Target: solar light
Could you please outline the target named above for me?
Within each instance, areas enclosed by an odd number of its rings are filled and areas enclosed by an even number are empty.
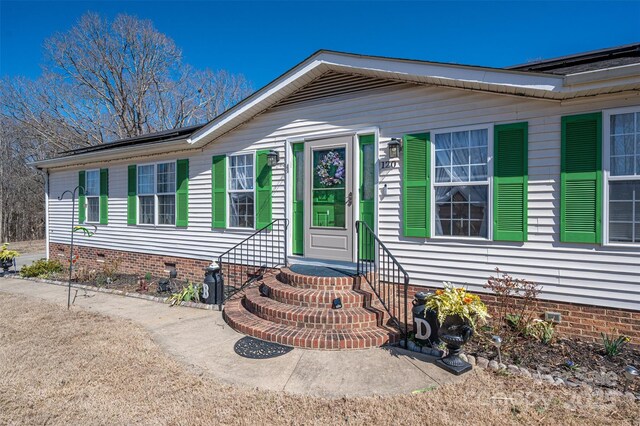
[[[501,337],[497,335],[493,335],[491,339],[493,341],[492,342],[497,349],[499,363],[502,363],[501,357],[501,353],[500,348],[502,343],[502,339]]]
[[[270,150],[267,155],[267,163],[269,167],[273,167],[276,166],[279,160],[279,156],[278,152],[274,150]]]
[[[259,292],[262,296],[267,297],[269,297],[270,291],[269,286],[268,288],[265,284],[261,284],[259,287]]]
[[[400,152],[402,148],[402,143],[401,139],[397,138],[392,138],[388,143],[389,158],[394,159],[399,157]]]
[[[624,370],[624,375],[626,380],[625,385],[624,392],[626,392],[629,383],[640,376],[640,372],[635,367],[631,365],[627,365]]]
[[[341,309],[342,307],[342,305],[341,298],[337,298],[333,300],[332,305],[333,309]]]

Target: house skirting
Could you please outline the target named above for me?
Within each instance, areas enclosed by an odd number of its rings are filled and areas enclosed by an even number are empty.
[[[119,262],[119,268],[118,272],[123,273],[143,276],[148,273],[155,277],[167,277],[171,268],[175,268],[178,274],[177,279],[182,280],[190,280],[196,282],[202,282],[204,278],[204,270],[212,261],[201,260],[171,256],[105,249],[87,246],[74,245],[74,253],[78,256],[76,266],[100,271],[107,265]],[[49,255],[51,259],[57,259],[68,267],[69,263],[69,244],[53,243],[49,243]]]
[[[562,315],[561,323],[556,326],[556,332],[561,335],[578,337],[586,341],[599,341],[601,337],[600,333],[607,333],[614,336],[623,335],[630,337],[634,345],[640,343],[640,310],[631,310],[556,301],[539,300],[537,306],[541,319],[545,312],[556,312]],[[178,271],[178,279],[202,282],[205,268],[209,265],[210,261],[191,259],[187,258],[98,248],[86,246],[75,246],[75,252],[78,256],[77,265],[100,271],[106,263],[112,263],[120,259],[120,272],[141,275],[149,273],[157,277],[166,277],[171,267]],[[49,248],[50,258],[59,260],[68,267],[69,251],[69,244],[50,243]],[[482,300],[488,305],[490,310],[496,306],[496,297],[489,294],[480,294]],[[410,286],[408,294],[411,301],[417,292],[435,289],[419,286]],[[235,281],[236,270],[232,269],[229,277],[231,281]]]

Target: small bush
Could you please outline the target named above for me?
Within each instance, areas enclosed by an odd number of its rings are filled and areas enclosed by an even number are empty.
[[[23,277],[32,277],[45,278],[55,273],[63,272],[63,266],[58,260],[54,260],[40,259],[29,266],[25,266],[21,268],[20,275]]]
[[[539,341],[545,344],[549,344],[552,340],[554,335],[554,325],[552,322],[536,319],[529,325],[526,331],[526,335],[530,336]]]
[[[604,333],[601,333],[604,349],[607,356],[612,357],[618,355],[621,351],[624,346],[630,341],[630,338],[622,335],[615,338]]]

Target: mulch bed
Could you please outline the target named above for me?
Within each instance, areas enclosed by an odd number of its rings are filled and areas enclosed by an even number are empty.
[[[148,289],[145,291],[140,288],[138,281],[138,275],[122,274],[116,274],[113,278],[107,281],[105,277],[99,276],[95,279],[79,280],[75,278],[72,282],[76,284],[80,284],[94,287],[127,292],[134,292],[146,295],[161,297],[166,297],[171,294],[167,292],[162,293],[158,292],[158,281],[162,278],[152,277],[148,284]],[[69,278],[65,271],[64,273],[55,274],[51,279],[56,280],[65,281]],[[183,286],[187,285],[187,281],[173,280],[175,290],[181,290]]]
[[[549,344],[544,344],[536,340],[519,336],[509,346],[502,349],[502,362],[507,365],[512,364],[529,369],[532,372],[538,371],[542,374],[549,374],[571,381],[580,381],[593,386],[615,389],[620,391],[624,390],[625,380],[622,372],[625,366],[630,365],[640,368],[640,351],[632,346],[626,345],[618,355],[611,357],[605,355],[602,342],[587,342],[579,339],[565,338],[557,338]],[[490,333],[480,332],[465,345],[464,350],[467,354],[485,358],[498,361],[496,347],[490,342]],[[627,389],[640,393],[640,385],[637,380]],[[574,364],[572,368],[567,367],[568,360]]]

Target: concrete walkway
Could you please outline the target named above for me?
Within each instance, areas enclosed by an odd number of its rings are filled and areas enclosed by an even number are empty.
[[[400,394],[465,379],[450,374],[430,363],[420,353],[414,356],[393,348],[378,348],[356,351],[317,351],[294,349],[267,359],[256,359],[238,354],[250,352],[256,341],[232,330],[224,321],[220,312],[181,307],[171,307],[167,305],[145,300],[98,292],[88,292],[90,297],[83,297],[84,291],[78,289],[78,296],[72,309],[83,309],[114,317],[127,319],[145,328],[162,348],[180,361],[204,373],[229,384],[311,395],[331,397]],[[67,297],[66,288],[61,286],[12,278],[0,278],[0,292],[29,296],[66,306]],[[10,321],[0,313],[1,321]]]

